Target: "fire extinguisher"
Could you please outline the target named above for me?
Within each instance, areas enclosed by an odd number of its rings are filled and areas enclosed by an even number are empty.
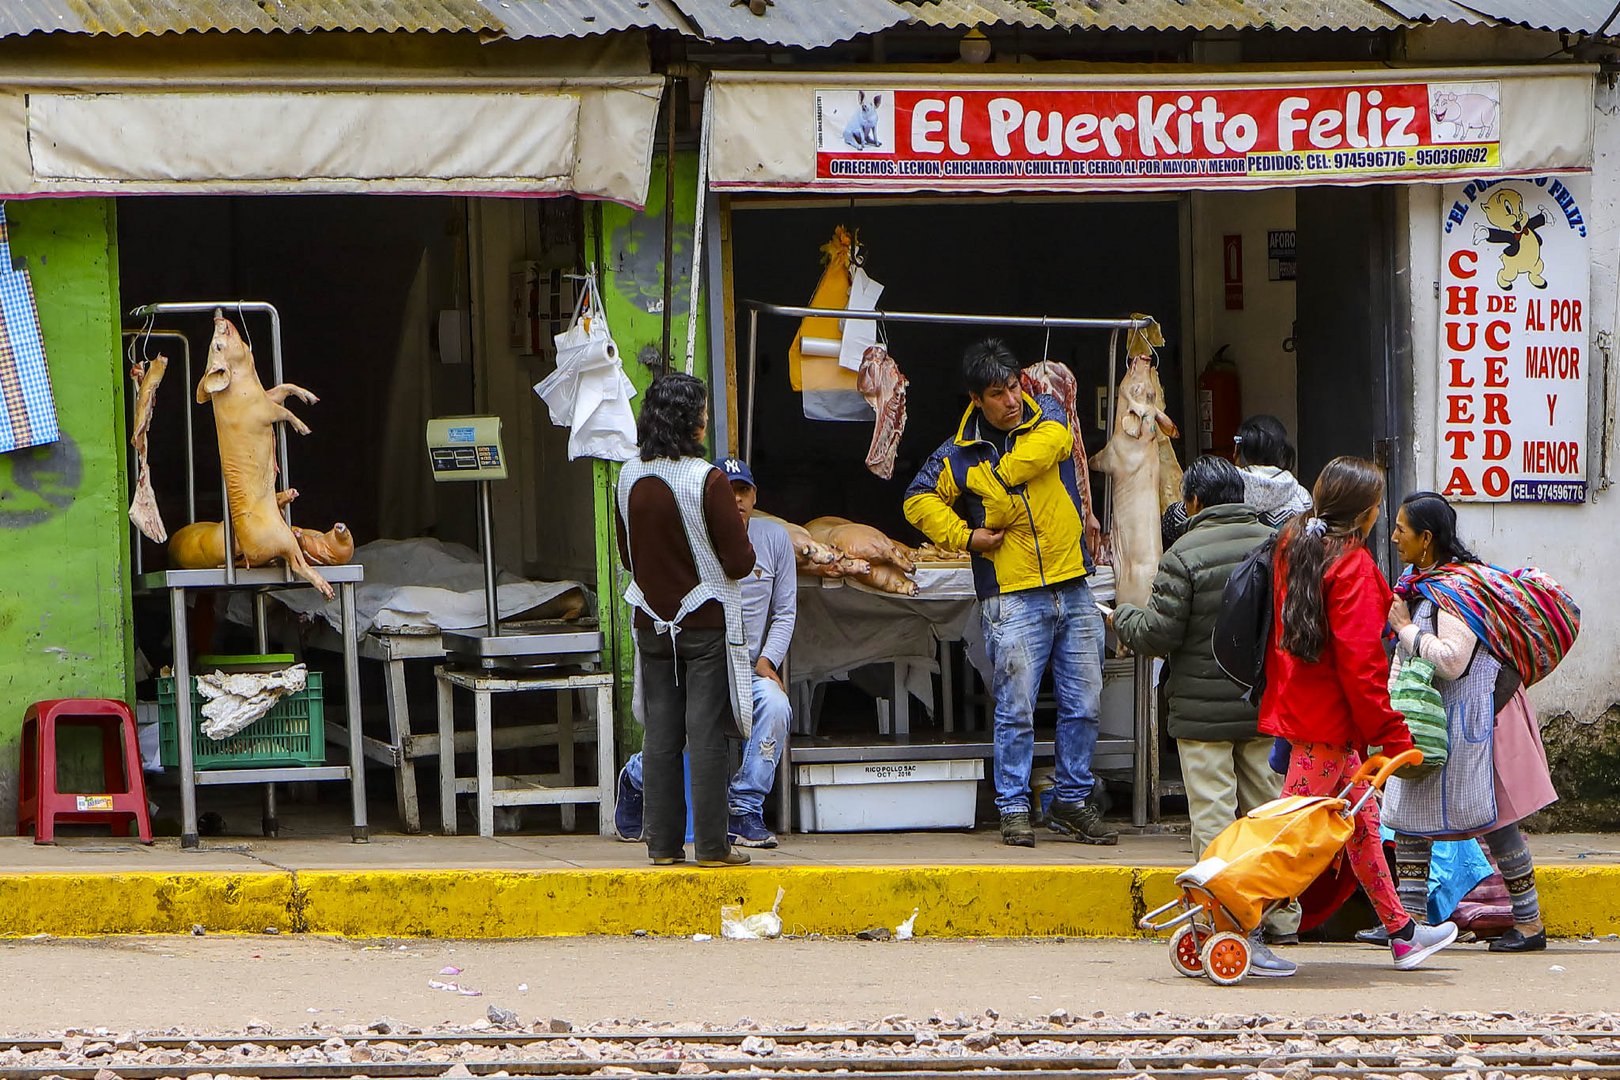
[[[1235,436],[1242,419],[1240,378],[1236,366],[1226,355],[1229,345],[1222,345],[1201,373],[1198,382],[1199,426],[1199,442],[1201,452],[1233,458],[1235,449]]]

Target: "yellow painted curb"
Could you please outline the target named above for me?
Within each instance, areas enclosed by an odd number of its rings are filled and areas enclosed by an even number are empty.
[[[917,933],[935,937],[1132,936],[1136,914],[1170,899],[1174,870],[1119,867],[796,867],[719,870],[675,869],[424,872],[408,876],[316,871],[299,876],[308,896],[308,929],[357,937],[404,935],[463,938],[628,934],[639,929],[658,935],[718,934],[720,907],[737,903],[750,913],[770,908],[778,886],[786,893],[780,912],[788,932],[848,935],[876,926],[894,926],[918,909]]]
[[[928,937],[1140,937],[1136,919],[1173,897],[1175,869],[1090,866],[1012,866],[754,867],[743,869],[384,870],[229,873],[0,873],[0,937],[186,933],[196,923],[215,933],[303,932],[368,937],[500,938],[629,934],[638,929],[657,935],[718,934],[720,907],[739,903],[748,913],[768,909],[779,886],[786,892],[781,911],[787,932],[847,935],[875,926],[895,926],[917,909],[916,934]],[[1551,866],[1537,871],[1549,932],[1557,936],[1597,936],[1620,932],[1620,866]]]
[[[212,931],[260,933],[268,926],[291,930],[290,914],[295,908],[292,876],[276,872],[233,873],[207,872],[85,874],[81,873],[0,874],[0,938],[37,935],[84,936],[137,933],[188,933],[196,923]]]

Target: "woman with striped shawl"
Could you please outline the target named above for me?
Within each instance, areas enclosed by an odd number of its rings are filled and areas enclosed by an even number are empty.
[[[1419,657],[1434,664],[1434,683],[1445,702],[1450,745],[1446,765],[1432,774],[1388,782],[1383,819],[1396,832],[1397,889],[1406,910],[1420,920],[1426,917],[1430,853],[1434,840],[1481,837],[1496,860],[1512,899],[1514,926],[1489,946],[1495,952],[1541,951],[1546,945],[1531,857],[1517,823],[1556,800],[1534,711],[1524,692],[1524,679],[1534,681],[1552,669],[1573,640],[1578,613],[1570,603],[1543,603],[1539,575],[1513,574],[1483,563],[1457,539],[1457,513],[1441,495],[1417,491],[1404,500],[1391,535],[1408,569],[1398,583],[1388,619],[1397,639],[1391,682],[1406,658]]]

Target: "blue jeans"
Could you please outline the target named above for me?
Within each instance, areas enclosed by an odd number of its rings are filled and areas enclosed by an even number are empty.
[[[791,705],[786,693],[774,682],[756,674],[753,679],[753,720],[751,733],[745,747],[742,763],[729,785],[729,812],[734,815],[763,812],[764,802],[774,786],[781,755],[785,750],[791,723]],[[643,790],[642,755],[639,751],[631,757],[624,768],[624,775],[635,791]]]
[[[1098,737],[1105,629],[1088,585],[1083,580],[987,598],[980,607],[983,634],[993,671],[996,804],[1000,812],[1027,812],[1034,752],[1033,713],[1042,678],[1050,664],[1057,701],[1055,799],[1072,804],[1084,803],[1095,785],[1091,767]]]

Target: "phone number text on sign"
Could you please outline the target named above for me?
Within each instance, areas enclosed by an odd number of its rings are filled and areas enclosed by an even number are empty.
[[[1500,90],[1496,82],[1404,83],[1299,87],[1198,87],[1176,90],[1122,89],[1052,90],[820,90],[816,92],[817,179],[878,186],[926,181],[983,183],[1107,178],[1149,184],[1157,180],[1316,177],[1468,172],[1500,165]]]
[[[1589,373],[1589,246],[1583,212],[1591,183],[1585,176],[1565,179],[1478,181],[1446,190],[1441,252],[1438,427],[1439,489],[1449,498],[1468,501],[1579,503],[1586,501],[1587,380]]]

